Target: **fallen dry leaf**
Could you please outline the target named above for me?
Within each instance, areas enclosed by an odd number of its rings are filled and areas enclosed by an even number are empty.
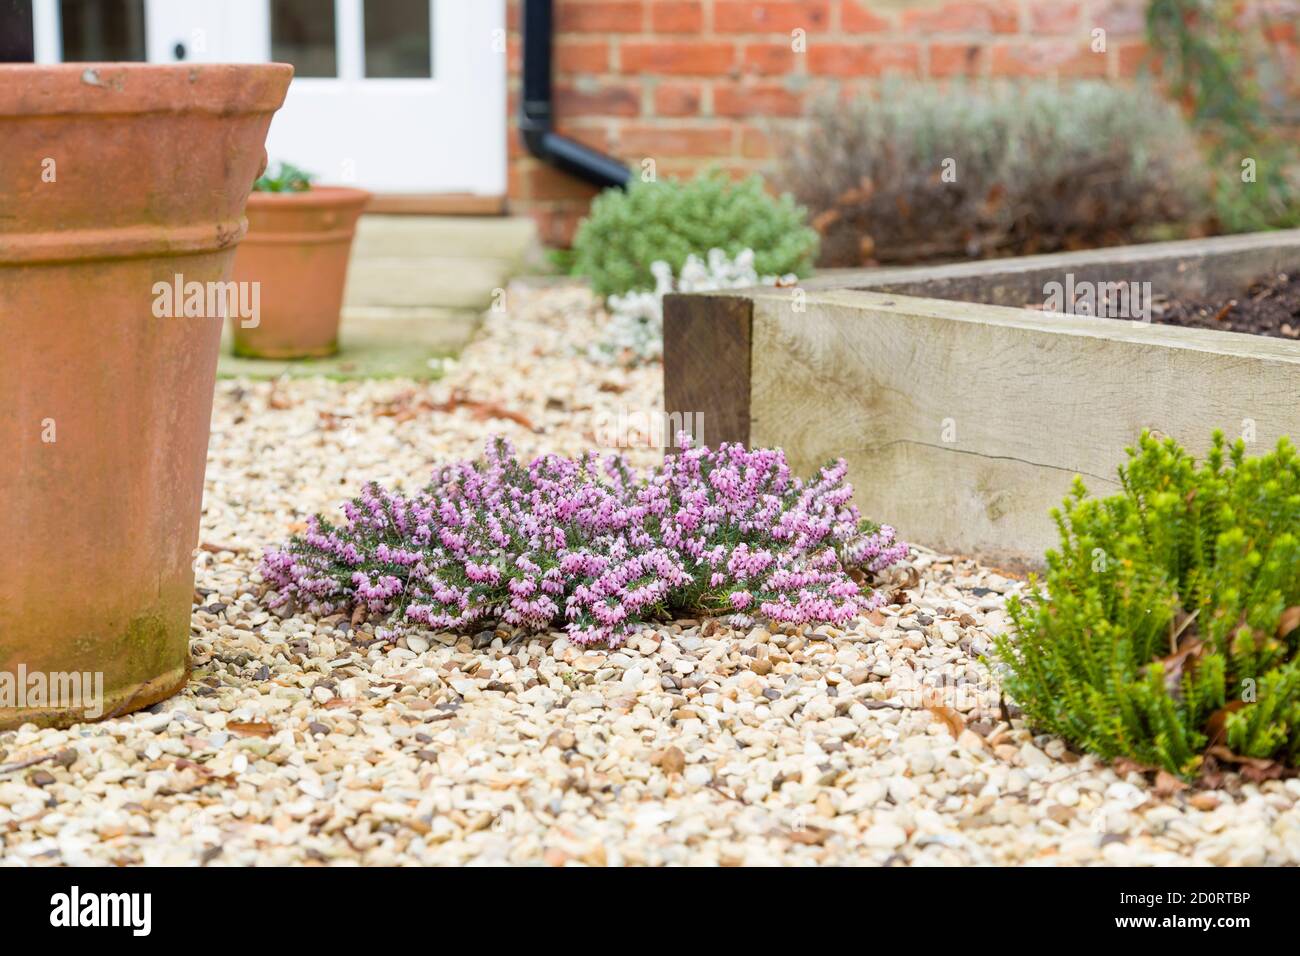
[[[1150,765],[1142,764],[1130,758],[1125,757],[1121,757],[1114,760],[1112,764],[1113,771],[1122,776],[1134,772],[1146,774],[1151,773],[1158,773],[1161,769]]]
[[[463,408],[469,411],[474,421],[485,421],[489,419],[496,419],[512,421],[531,431],[538,431],[532,421],[522,414],[506,408],[496,401],[474,399],[465,390],[456,388],[445,402],[433,403],[424,403],[423,407],[433,411],[450,412]]]
[[[280,383],[279,379],[273,381],[268,395],[267,402],[268,408],[278,410],[284,410],[293,407],[293,402],[285,396],[279,393],[278,387]]]
[[[1300,606],[1292,606],[1283,611],[1280,617],[1277,632],[1278,638],[1285,638],[1292,632],[1300,627]]]
[[[1157,773],[1153,791],[1160,796],[1170,796],[1188,788],[1188,784],[1176,776],[1165,770],[1161,770]]]
[[[471,414],[475,421],[485,421],[489,419],[507,420],[512,421],[531,431],[537,431],[536,427],[531,420],[522,414],[505,408],[498,403],[485,401],[472,405]]]
[[[206,552],[213,553],[227,552],[238,554],[246,552],[248,549],[242,546],[226,543],[206,542],[200,542],[199,549]]]
[[[1236,300],[1231,300],[1219,310],[1214,317],[1214,321],[1218,322],[1222,322],[1237,304]]]
[[[1217,759],[1226,763],[1238,765],[1245,776],[1248,771],[1253,771],[1251,779],[1268,779],[1274,776],[1280,776],[1284,768],[1278,761],[1266,758],[1256,758],[1239,755],[1232,752],[1229,748],[1220,745],[1208,748],[1207,753]]]
[[[1209,740],[1209,745],[1213,747],[1221,743],[1226,733],[1226,720],[1230,714],[1246,706],[1246,701],[1237,700],[1229,703],[1224,707],[1213,712],[1207,722],[1207,733]]]
[[[965,721],[961,714],[951,707],[945,706],[931,706],[927,708],[934,716],[943,721],[953,738],[957,739],[965,729]]]
[[[831,834],[830,830],[817,827],[804,827],[804,828],[786,831],[787,838],[792,842],[804,845],[822,845]]]
[[[1175,652],[1165,657],[1156,659],[1152,663],[1162,664],[1165,688],[1175,699],[1181,699],[1182,680],[1185,669],[1205,652],[1205,644],[1194,636],[1180,642]],[[1171,636],[1171,641],[1177,640],[1178,635],[1190,622],[1190,618],[1178,628],[1178,633]]]
[[[270,723],[260,722],[228,722],[225,727],[229,732],[242,737],[250,737],[269,738],[274,732],[274,728]]]

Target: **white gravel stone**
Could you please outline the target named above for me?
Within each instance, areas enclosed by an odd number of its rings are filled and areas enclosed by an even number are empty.
[[[1019,757],[1022,764],[1027,767],[1047,767],[1051,765],[1052,761],[1045,753],[1029,743],[1026,743],[1021,746],[1019,753]]]
[[[878,824],[869,828],[862,836],[863,843],[868,847],[888,849],[894,849],[904,844],[907,839],[906,832],[899,826],[892,824]]]
[[[1245,784],[1228,774],[1221,790],[1160,795],[1136,775],[1127,778],[1003,718],[997,679],[978,659],[989,639],[1007,628],[1004,602],[1025,585],[969,561],[916,548],[914,580],[893,574],[885,585],[902,593],[871,618],[807,632],[686,620],[661,622],[616,651],[571,646],[563,634],[414,632],[397,648],[368,624],[265,611],[256,564],[264,546],[282,541],[313,512],[331,513],[371,478],[410,491],[441,461],[478,454],[489,433],[506,434],[524,457],[547,451],[571,455],[587,449],[598,421],[662,408],[662,368],[594,363],[583,354],[604,321],[587,291],[566,286],[537,290],[516,286],[441,382],[221,381],[217,387],[200,539],[239,549],[197,551],[192,680],[180,694],[148,713],[65,730],[0,732],[0,864],[519,864],[578,865],[943,863],[963,866],[1016,864],[1300,864],[1300,780]],[[655,448],[634,447],[627,454],[641,468],[660,458]],[[960,715],[964,725],[937,718],[943,706]]]

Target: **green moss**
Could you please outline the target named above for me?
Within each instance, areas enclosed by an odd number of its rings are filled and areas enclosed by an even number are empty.
[[[423,348],[413,344],[405,347],[395,343],[362,347],[351,347],[327,358],[292,360],[271,360],[223,354],[218,364],[218,378],[276,379],[285,376],[292,378],[321,377],[336,381],[347,381],[363,379],[409,378],[419,381],[436,381],[444,375],[438,360],[454,357],[446,351]]]
[[[111,634],[95,633],[72,640],[55,655],[41,661],[40,669],[67,673],[102,674],[102,702],[85,701],[75,708],[67,700],[37,708],[0,711],[0,729],[29,722],[42,727],[64,727],[87,720],[87,709],[96,720],[120,716],[148,706],[178,691],[189,673],[189,629],[193,579],[169,587],[170,594],[155,605],[130,617],[125,625]]]

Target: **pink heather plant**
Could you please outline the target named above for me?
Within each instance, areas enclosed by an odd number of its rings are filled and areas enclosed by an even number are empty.
[[[696,449],[681,435],[683,450],[642,479],[618,456],[569,459],[546,454],[524,467],[505,438],[489,441],[483,459],[439,468],[423,491],[409,498],[371,484],[343,508],[346,522],[336,526],[318,516],[284,548],[267,552],[262,563],[263,578],[277,591],[268,602],[274,607],[296,597],[321,614],[362,607],[367,614],[437,629],[459,629],[491,618],[534,631],[565,623],[574,642],[618,644],[648,620],[673,614],[730,613],[733,624],[746,625],[756,616],[786,624],[842,623],[881,604],[879,592],[863,593],[853,578],[878,572],[903,559],[908,551],[890,528],[862,521],[852,503],[843,460],[825,467],[808,483],[792,477],[781,450],[747,450],[739,443]]]

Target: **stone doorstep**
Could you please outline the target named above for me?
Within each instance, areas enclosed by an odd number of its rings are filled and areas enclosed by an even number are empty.
[[[481,321],[481,312],[476,309],[462,309],[438,306],[402,307],[380,306],[345,306],[342,314],[341,339],[345,341],[350,336],[416,344],[447,354],[458,354],[471,340]]]
[[[504,260],[439,258],[413,259],[361,259],[354,257],[350,264],[344,301],[346,308],[382,307],[434,307],[483,310],[491,304],[495,290],[504,288],[518,268],[516,264]]]
[[[345,301],[348,306],[486,308],[491,304],[495,289],[503,288],[516,273],[534,268],[544,260],[533,220],[507,217],[459,217],[372,215],[361,217],[353,250]]]
[[[359,219],[352,257],[361,259],[376,258],[406,259],[419,258],[473,258],[512,261],[522,260],[537,238],[537,229],[533,219],[520,217],[462,217],[407,215],[368,215]]]

